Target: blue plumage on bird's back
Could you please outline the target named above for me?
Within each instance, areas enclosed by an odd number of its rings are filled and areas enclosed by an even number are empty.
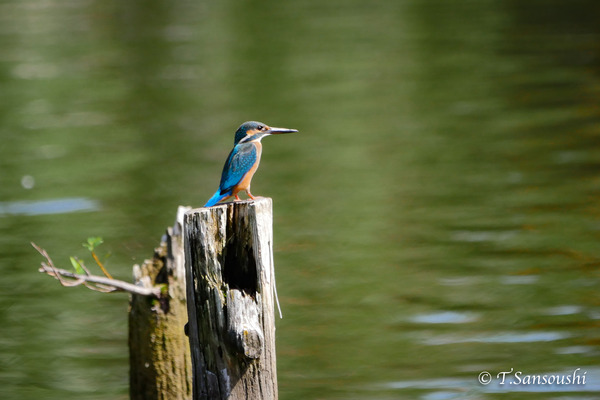
[[[220,188],[221,192],[227,191],[240,182],[243,178],[255,164],[259,155],[256,146],[252,143],[244,143],[236,145],[230,154],[224,166],[221,177]]]

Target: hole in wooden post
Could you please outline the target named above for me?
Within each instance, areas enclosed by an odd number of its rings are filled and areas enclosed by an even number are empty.
[[[247,243],[240,243],[234,238],[230,238],[227,243],[223,252],[224,261],[223,276],[223,281],[228,284],[230,289],[237,289],[250,295],[254,296],[257,290],[258,281],[256,263],[252,249]]]

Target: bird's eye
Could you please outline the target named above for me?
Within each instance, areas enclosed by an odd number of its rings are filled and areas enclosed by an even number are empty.
[[[264,126],[260,125],[257,127],[257,130],[263,130],[264,128]]]

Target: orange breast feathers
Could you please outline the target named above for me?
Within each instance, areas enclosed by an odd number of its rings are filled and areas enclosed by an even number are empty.
[[[237,184],[235,188],[234,193],[242,190],[246,190],[250,188],[252,178],[258,167],[260,162],[262,150],[262,143],[258,141],[252,144],[256,147],[257,154],[256,157],[256,162],[252,167],[244,176],[241,181]]]

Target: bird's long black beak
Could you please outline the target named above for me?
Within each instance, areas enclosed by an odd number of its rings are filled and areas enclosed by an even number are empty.
[[[284,134],[298,132],[298,130],[294,129],[272,127],[271,127],[266,131],[263,133],[270,134]]]

